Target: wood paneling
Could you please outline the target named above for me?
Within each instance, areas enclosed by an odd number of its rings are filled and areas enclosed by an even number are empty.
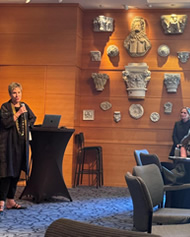
[[[0,49],[1,53],[0,58],[0,64],[11,65],[9,64],[22,65],[57,65],[61,64],[68,65],[72,65],[77,63],[76,52],[77,42],[76,34],[80,33],[77,21],[80,17],[77,5],[65,7],[55,5],[39,6],[25,7],[11,6],[9,7],[5,6],[0,8]]]
[[[24,5],[4,5],[0,7],[0,49],[1,53],[0,58],[0,69],[1,87],[2,95],[0,100],[1,104],[9,99],[7,87],[13,80],[21,83],[23,87],[23,99],[31,108],[37,117],[36,124],[41,124],[45,113],[62,114],[60,125],[74,128],[77,120],[78,123],[78,113],[76,116],[76,111],[75,104],[77,99],[75,95],[79,96],[79,90],[78,88],[80,72],[79,65],[81,65],[82,35],[82,29],[83,13],[77,4],[68,4],[63,6],[59,4],[41,5],[37,5],[28,6]],[[71,187],[73,175],[73,139],[72,137],[65,152],[63,167],[64,171],[64,177],[67,185]]]
[[[179,119],[179,110],[183,105],[190,106],[190,96],[189,92],[190,84],[190,60],[184,64],[180,63],[177,57],[177,51],[189,51],[190,29],[187,25],[183,34],[179,35],[165,35],[161,26],[160,17],[174,13],[173,9],[167,10],[95,10],[83,10],[76,4],[56,4],[42,5],[4,5],[0,7],[0,55],[1,103],[9,99],[7,87],[10,82],[17,81],[23,85],[23,99],[32,109],[37,116],[37,124],[42,123],[44,113],[62,114],[62,119],[60,125],[75,129],[75,133],[82,131],[85,135],[87,145],[103,145],[104,181],[104,186],[126,186],[124,175],[127,171],[131,171],[135,163],[133,152],[137,149],[147,148],[150,153],[157,153],[162,161],[167,160],[172,143],[172,131],[175,121]],[[151,72],[151,79],[148,85],[145,100],[129,100],[122,74],[126,65],[135,62],[146,62]],[[152,46],[148,53],[143,57],[132,58],[127,52],[123,45],[125,39],[130,33],[132,20],[136,16],[141,16],[147,21],[146,32]],[[76,160],[76,146],[73,135],[66,150],[63,165],[63,173],[67,185],[72,187]],[[114,32],[93,32],[93,19],[99,15],[108,16],[114,18]],[[176,93],[167,93],[164,83],[164,73],[180,73],[181,81]],[[97,92],[91,77],[92,72],[108,73],[110,79],[102,92]],[[129,108],[132,103],[143,105],[144,115],[137,120],[130,117]],[[162,44],[167,44],[170,48],[171,54],[165,58],[158,56],[157,49]],[[95,121],[83,121],[82,112],[86,109],[93,109],[95,113]],[[115,58],[108,58],[106,49],[111,45],[116,45],[119,49],[119,56]],[[103,55],[101,62],[91,62],[90,51],[99,50]],[[171,115],[165,114],[163,104],[169,101],[173,103],[173,110]],[[113,119],[113,111],[121,111],[122,120],[116,124]],[[112,105],[111,109],[104,111],[100,108],[100,102],[109,101]],[[152,112],[160,113],[160,120],[155,124],[149,119]],[[175,10],[175,14],[187,14],[190,18],[190,10]]]
[[[179,51],[190,51],[189,44],[190,30],[187,25],[183,34],[177,35],[165,35],[162,28],[160,19],[162,15],[169,15],[173,13],[173,10],[165,10],[137,10],[121,11],[113,10],[85,11],[84,18],[84,36],[83,47],[82,70],[82,76],[80,86],[81,95],[80,104],[81,108],[80,121],[81,129],[84,133],[87,141],[87,145],[102,145],[103,149],[104,165],[105,185],[125,186],[124,175],[127,171],[131,171],[135,163],[133,151],[136,149],[148,149],[150,153],[156,153],[162,161],[167,161],[169,152],[172,144],[172,132],[175,121],[180,120],[179,111],[183,105],[190,106],[190,95],[189,93],[190,83],[189,79],[190,75],[190,61],[184,64],[180,63],[176,53]],[[144,100],[129,100],[128,97],[125,84],[122,77],[122,72],[128,63],[139,63],[146,62],[151,72],[151,79],[148,85],[146,95]],[[124,41],[129,34],[131,29],[131,23],[135,16],[140,16],[144,18],[146,22],[146,32],[147,36],[151,42],[152,46],[148,53],[142,57],[131,57],[124,47]],[[114,20],[114,32],[93,32],[92,20],[99,15],[111,16]],[[168,93],[164,84],[164,73],[179,73],[182,77],[176,93]],[[105,73],[109,75],[109,80],[102,92],[97,92],[91,76],[92,72]],[[144,109],[144,115],[139,119],[135,119],[130,116],[129,111],[130,104],[141,104]],[[84,121],[82,117],[82,110],[86,109],[94,109],[95,113],[95,117],[94,121]],[[165,44],[169,46],[170,50],[170,55],[165,58],[159,56],[157,52],[158,48],[161,44]],[[107,54],[107,48],[111,45],[116,45],[119,49],[119,56],[114,58],[109,58]],[[93,50],[101,52],[102,56],[101,62],[95,62],[91,61],[89,52]],[[164,104],[169,101],[172,102],[173,106],[172,114],[164,114]],[[102,101],[109,101],[112,105],[111,109],[104,111],[99,107]],[[160,120],[155,123],[150,120],[150,116],[152,112],[158,112],[160,115]],[[118,123],[114,123],[113,116],[114,111],[121,111],[121,121]],[[175,10],[175,14],[186,14],[190,17],[190,11],[185,9],[183,10]]]

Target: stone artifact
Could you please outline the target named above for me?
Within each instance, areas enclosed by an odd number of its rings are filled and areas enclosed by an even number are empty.
[[[132,118],[138,119],[142,117],[144,113],[144,111],[143,107],[139,104],[132,104],[129,108],[129,112]]]
[[[122,72],[123,79],[125,82],[127,88],[128,96],[129,99],[144,99],[145,97],[145,93],[147,90],[147,83],[150,81],[151,77],[151,73],[148,69],[148,67],[146,63],[129,63],[128,66],[125,66],[125,71]]]
[[[107,55],[110,57],[115,57],[119,55],[119,51],[118,47],[114,45],[110,45],[107,49]]]
[[[180,74],[176,73],[170,73],[172,74],[166,73],[164,75],[164,83],[166,87],[168,93],[176,93],[177,91],[178,86],[180,82]]]
[[[91,57],[91,61],[101,61],[101,52],[99,51],[90,51]]]
[[[164,33],[167,34],[182,34],[186,25],[187,21],[187,15],[180,15],[173,14],[169,15],[162,15],[161,18],[161,24],[164,30]]]
[[[104,16],[102,15],[99,16],[93,19],[93,26],[94,26],[93,30],[96,32],[113,32],[113,22],[114,22],[113,18]]]
[[[105,86],[107,81],[109,78],[109,76],[107,74],[103,73],[104,74],[100,73],[92,73],[92,78],[94,82],[96,90],[98,91],[102,91],[104,90],[104,86]]]
[[[158,49],[158,52],[159,56],[163,57],[167,57],[170,53],[170,48],[166,45],[160,45]]]
[[[121,112],[119,111],[114,111],[114,116],[113,114],[114,120],[117,124],[121,119]]]
[[[145,20],[141,17],[135,17],[132,23],[131,30],[131,32],[124,42],[124,46],[129,54],[133,57],[137,57],[144,56],[148,51],[151,47],[151,44],[146,34],[146,25]]]
[[[181,63],[186,63],[187,62],[189,58],[190,52],[184,51],[180,51],[182,52],[177,52],[178,58]]]
[[[159,121],[160,117],[159,113],[155,112],[153,112],[152,114],[151,112],[150,118],[152,122],[155,122]]]
[[[83,110],[83,120],[94,120],[94,110]]]
[[[106,101],[104,103],[103,101],[100,105],[100,107],[102,110],[106,110],[105,111],[110,109],[112,106],[112,104],[110,102]]]
[[[167,114],[171,114],[173,105],[171,102],[166,102],[164,105],[164,113]]]

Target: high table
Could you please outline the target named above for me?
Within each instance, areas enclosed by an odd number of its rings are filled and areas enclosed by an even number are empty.
[[[68,129],[64,128],[62,129],[35,127],[31,130],[32,136],[31,148],[32,154],[31,158],[32,160],[32,168],[31,175],[20,197],[20,199],[24,196],[28,195],[33,197],[36,203],[39,203],[43,200],[55,195],[60,195],[65,197],[72,201],[72,199],[65,184],[62,172],[62,164],[65,150],[68,143],[75,129]]]
[[[190,189],[183,189],[185,190],[171,191],[170,194],[170,207],[179,208],[186,208],[190,209]],[[185,157],[168,156],[170,157],[168,158],[174,162],[174,164],[183,163],[185,168],[185,175],[183,179],[183,182],[186,183],[190,183],[190,159],[189,157],[183,158]]]

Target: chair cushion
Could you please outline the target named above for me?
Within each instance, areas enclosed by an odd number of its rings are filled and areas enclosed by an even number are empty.
[[[153,223],[171,224],[175,224],[190,223],[190,211],[189,209],[173,208],[158,208],[153,214]],[[190,232],[190,229],[189,230]]]
[[[177,224],[175,225],[160,225],[152,226],[152,233],[154,234],[158,234],[162,236],[173,237],[189,237],[190,235],[190,224]]]

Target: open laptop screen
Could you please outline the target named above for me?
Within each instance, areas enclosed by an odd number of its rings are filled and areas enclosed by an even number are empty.
[[[45,114],[43,122],[42,127],[47,128],[58,128],[61,117],[61,115],[57,115]]]

